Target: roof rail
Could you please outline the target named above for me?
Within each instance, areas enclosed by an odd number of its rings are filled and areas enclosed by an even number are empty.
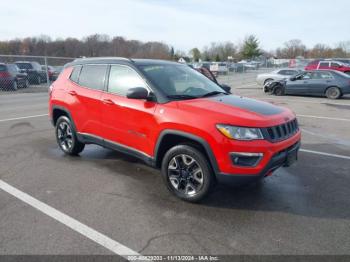
[[[86,60],[122,60],[129,61],[133,62],[133,60],[129,58],[121,57],[79,57],[81,58],[77,58],[73,61]]]

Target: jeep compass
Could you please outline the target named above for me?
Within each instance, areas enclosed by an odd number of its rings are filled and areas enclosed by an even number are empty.
[[[66,65],[57,80],[50,86],[49,114],[53,124],[58,145],[63,152],[70,155],[75,155],[82,152],[86,144],[96,144],[137,157],[149,165],[160,169],[166,185],[170,191],[183,200],[195,202],[201,200],[217,182],[226,183],[239,183],[257,180],[270,175],[279,167],[291,165],[297,158],[301,135],[295,115],[291,110],[263,102],[230,94],[228,89],[210,80],[199,72],[185,65],[169,61],[119,58],[85,58],[76,60]]]

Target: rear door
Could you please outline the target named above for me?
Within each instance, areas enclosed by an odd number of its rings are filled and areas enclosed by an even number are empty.
[[[157,103],[144,100],[130,99],[126,97],[127,92],[130,88],[137,87],[143,87],[150,90],[147,84],[141,76],[132,68],[126,65],[116,65],[111,65],[108,81],[108,92],[103,94],[101,98],[102,104],[102,113],[104,136],[106,142],[110,142],[131,148],[134,150],[139,151],[148,155],[153,155],[152,145],[150,139],[152,132],[155,132],[155,128],[157,125],[154,115]]]
[[[103,133],[101,127],[101,98],[102,94],[105,89],[106,76],[108,65],[85,65],[83,66],[76,66],[73,70],[71,77],[72,84],[68,89],[67,100],[70,106],[72,116],[79,132],[91,135],[102,137]]]
[[[330,62],[324,61],[322,62],[320,62],[318,68],[318,69],[322,69],[320,70],[325,69],[330,69]]]

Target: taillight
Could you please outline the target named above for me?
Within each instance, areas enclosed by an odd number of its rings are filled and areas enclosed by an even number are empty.
[[[50,94],[50,97],[53,90],[54,86],[52,83],[49,88],[49,96]]]
[[[0,72],[0,77],[7,78],[7,77],[11,77],[10,73],[6,71],[2,72]]]

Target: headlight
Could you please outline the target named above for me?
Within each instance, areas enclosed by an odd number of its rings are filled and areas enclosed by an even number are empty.
[[[216,127],[223,135],[231,139],[242,140],[255,140],[264,139],[260,129],[258,128],[251,128],[241,127],[226,125],[218,124]]]

